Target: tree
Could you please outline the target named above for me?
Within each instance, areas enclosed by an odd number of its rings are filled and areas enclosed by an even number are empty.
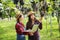
[[[14,5],[12,0],[2,0],[3,8],[3,16],[4,18],[10,16],[6,14],[8,14],[12,15],[13,14],[14,17],[15,12],[14,14],[14,10],[13,13],[12,13],[11,9],[12,11],[15,7],[15,5]],[[9,12],[7,12],[7,10],[9,7]]]

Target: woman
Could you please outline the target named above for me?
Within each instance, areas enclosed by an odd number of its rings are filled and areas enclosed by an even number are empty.
[[[25,36],[23,35],[32,35],[32,33],[28,31],[30,31],[31,30],[26,30],[25,32],[24,27],[24,26],[23,22],[24,18],[22,14],[21,15],[19,11],[18,14],[16,16],[17,22],[15,26],[16,31],[17,35],[17,40],[25,40]]]
[[[38,26],[37,30],[32,34],[34,35],[30,35],[28,36],[28,40],[39,40],[39,37],[38,28],[41,29],[42,29],[42,22],[37,20],[34,15],[34,12],[32,11],[28,13],[28,21],[26,25],[26,28],[27,30],[30,29],[32,30],[33,26],[37,24],[38,24]]]

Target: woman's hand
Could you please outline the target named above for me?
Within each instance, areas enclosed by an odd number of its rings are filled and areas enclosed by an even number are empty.
[[[31,35],[29,36],[33,36],[33,33],[32,32],[28,33]]]
[[[30,36],[33,36],[33,33],[31,29],[28,29],[30,30],[26,30],[28,31]]]
[[[30,36],[33,36],[33,33],[31,29],[29,29],[30,31],[29,35],[30,33]]]
[[[31,29],[25,31],[30,33],[28,34],[31,36],[33,36],[33,33]]]

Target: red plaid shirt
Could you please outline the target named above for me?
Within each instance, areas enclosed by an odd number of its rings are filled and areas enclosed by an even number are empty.
[[[15,27],[17,34],[21,34],[19,35],[24,34],[26,35],[30,33],[24,31],[24,23],[23,25],[20,21],[20,23],[16,23]]]

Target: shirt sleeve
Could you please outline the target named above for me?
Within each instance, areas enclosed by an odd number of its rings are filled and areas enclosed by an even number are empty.
[[[23,29],[21,26],[22,25],[16,24],[16,31],[19,33],[23,33],[24,30]]]
[[[40,22],[38,28],[39,26],[40,31],[42,28],[42,23]]]
[[[29,35],[29,32],[24,31],[24,27],[23,29],[22,26],[18,24],[16,25],[16,29],[19,33],[20,34]]]
[[[37,20],[35,20],[36,24],[39,24],[39,26],[38,26],[41,31],[42,28],[42,22],[40,22]]]

